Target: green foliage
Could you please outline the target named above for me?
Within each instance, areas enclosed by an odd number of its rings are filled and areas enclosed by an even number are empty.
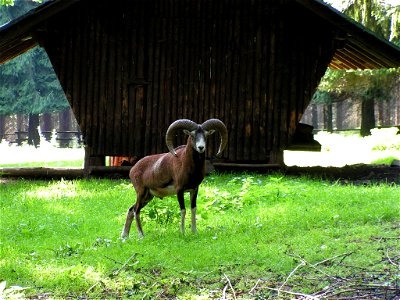
[[[344,97],[351,97],[356,100],[366,101],[372,99],[375,101],[384,101],[390,99],[393,88],[400,84],[400,68],[395,69],[362,70],[327,70],[313,99],[314,103],[331,103],[336,101],[340,101]],[[344,7],[343,12],[348,16],[359,22],[379,36],[399,45],[400,19],[400,6],[391,6],[383,3],[377,0],[350,0],[343,1]]]
[[[368,28],[373,31],[378,35],[384,38],[389,38],[390,36],[392,13],[391,11],[392,7],[382,4],[382,1],[374,0],[354,0],[350,1],[348,6],[343,12],[348,15]]]
[[[342,10],[347,15],[363,25],[381,37],[387,39],[400,46],[400,5],[391,4],[390,1],[368,0],[342,0],[340,7],[335,8]],[[326,2],[332,5],[330,0],[326,0]],[[338,6],[338,0],[334,3]]]
[[[133,227],[131,239],[124,241],[119,239],[127,208],[135,202],[133,189],[128,181],[93,180],[55,181],[10,181],[0,184],[1,203],[0,210],[0,282],[8,281],[0,286],[0,293],[16,294],[31,298],[49,297],[54,299],[77,298],[103,299],[130,298],[148,299],[161,298],[197,299],[202,298],[222,298],[225,293],[231,293],[227,279],[240,297],[251,299],[277,296],[269,287],[291,286],[303,293],[312,293],[327,286],[330,279],[340,276],[354,278],[360,270],[383,270],[387,255],[395,256],[392,240],[383,238],[399,236],[400,204],[400,191],[396,186],[372,185],[367,187],[341,186],[334,183],[275,174],[266,175],[233,173],[209,176],[201,186],[198,200],[198,234],[179,235],[179,221],[172,218],[167,221],[162,215],[167,207],[174,215],[180,210],[175,198],[156,199],[143,209],[145,238],[138,240]],[[303,259],[310,266],[326,260],[330,263],[317,265],[331,276],[317,281],[306,277],[321,278],[323,273],[314,274],[312,268],[305,265],[293,275],[294,282],[287,277]],[[153,219],[150,212],[155,206],[159,216]],[[389,286],[396,278],[382,277]],[[335,256],[340,257],[340,264],[335,263]]]
[[[392,156],[388,156],[390,157],[380,158],[372,162],[371,163],[371,164],[378,165],[388,165],[390,166],[394,160],[396,160],[399,158]]]
[[[0,5],[6,5],[4,6],[14,5],[14,0],[0,0]]]
[[[31,113],[36,114],[46,112],[54,112],[66,109],[69,105],[48,59],[43,49],[39,48],[34,48],[28,52],[0,66],[0,114],[5,115],[16,113],[26,114]]]
[[[43,2],[49,1],[47,0],[42,1],[40,0],[0,0],[0,26],[9,22],[23,15],[29,11],[37,7]]]
[[[16,0],[0,0],[0,6],[14,6]],[[43,0],[30,0],[33,2],[42,3]],[[27,2],[29,1],[24,0]]]
[[[41,47],[37,47],[29,51],[0,66],[0,115],[21,114],[37,114],[45,112],[54,112],[61,111],[69,107],[69,105],[45,51]],[[22,15],[28,11],[38,6],[37,3],[30,1],[15,1],[15,5],[11,7],[0,7],[0,24],[6,23]]]
[[[379,101],[383,101],[389,99],[391,92],[400,82],[400,69],[395,69],[366,70],[328,70],[322,80],[318,90],[318,94],[314,98],[315,103],[327,103],[326,99],[331,100],[333,98],[337,98],[341,94],[356,98],[356,99],[361,98],[361,99],[371,97]]]
[[[313,103],[320,104],[329,104],[333,102],[333,100],[332,93],[328,92],[321,89],[318,89],[314,94],[312,99]]]

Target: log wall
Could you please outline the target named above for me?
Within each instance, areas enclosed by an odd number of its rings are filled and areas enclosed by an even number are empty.
[[[281,163],[283,150],[290,142],[295,129],[334,53],[331,29],[293,1],[287,0],[125,0],[113,1],[99,0],[94,2],[82,1],[66,10],[54,20],[50,20],[40,39],[50,58],[74,112],[91,155],[143,156],[166,151],[164,135],[169,124],[179,118],[188,118],[200,123],[209,118],[220,118],[228,126],[229,138],[228,148],[223,154],[222,160],[228,162]],[[211,140],[208,155],[214,154],[217,141],[215,137]]]

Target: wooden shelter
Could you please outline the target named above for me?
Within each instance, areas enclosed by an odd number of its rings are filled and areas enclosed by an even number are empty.
[[[86,166],[104,164],[104,156],[142,156],[166,151],[164,135],[169,124],[178,118],[188,118],[200,123],[209,118],[219,118],[226,123],[229,133],[229,143],[219,163],[251,165],[283,164],[283,150],[292,145],[293,137],[300,119],[328,66],[335,69],[367,69],[400,67],[400,49],[373,34],[357,23],[317,0],[116,0],[111,2],[104,0],[52,0],[0,29],[0,63],[4,62],[37,45],[41,46],[46,50],[82,131],[87,149]],[[215,152],[216,140],[212,140],[209,155]]]

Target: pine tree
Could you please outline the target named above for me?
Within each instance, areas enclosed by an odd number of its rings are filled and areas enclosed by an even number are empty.
[[[360,134],[363,136],[370,135],[370,130],[376,126],[374,109],[376,101],[387,101],[390,97],[390,92],[396,84],[400,84],[400,68],[394,69],[369,70],[363,71],[358,70],[352,71],[336,71],[328,70],[326,75],[323,79],[315,97],[318,101],[321,97],[317,94],[325,92],[331,93],[331,99],[345,98],[341,95],[351,96],[354,99],[361,101],[361,127]],[[382,4],[379,0],[348,0],[344,3],[346,7],[343,12],[365,26],[379,36],[388,40],[400,46],[400,5],[394,6]]]
[[[45,51],[41,47],[37,47],[29,51],[0,66],[0,115],[5,116],[15,114],[25,114],[29,115],[29,119],[28,140],[30,144],[37,146],[40,141],[38,131],[39,119],[39,115],[45,113],[62,111],[69,107],[68,102],[56,76]],[[0,6],[0,21],[2,24],[7,22],[22,15],[39,4],[31,1],[15,0],[14,6]],[[3,126],[0,125],[0,131]],[[0,132],[1,137],[3,132]]]

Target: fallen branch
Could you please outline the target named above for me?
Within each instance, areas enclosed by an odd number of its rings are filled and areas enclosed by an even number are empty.
[[[100,280],[98,281],[89,288],[86,292],[87,294],[91,292],[96,286],[100,284],[100,283],[104,285],[105,284],[101,281],[103,280]]]
[[[126,260],[124,264],[117,270],[113,272],[112,271],[112,276],[118,276],[122,270],[123,271],[126,268],[130,261],[136,257],[137,255],[137,253],[134,253],[133,255]],[[94,284],[86,291],[87,294],[93,290],[94,288],[100,284],[104,284],[102,279],[100,279]],[[116,261],[115,260],[108,257],[107,258],[112,260],[117,263],[120,263]]]
[[[130,257],[125,262],[118,270],[114,271],[112,275],[115,276],[119,275],[119,273],[125,269],[131,260],[135,258],[136,256],[137,258],[137,253],[135,253]]]
[[[259,283],[260,283],[261,279],[258,279],[256,283],[249,292],[249,294],[252,294],[253,292],[256,288]]]
[[[301,299],[319,299],[323,298],[346,299],[365,299],[392,298],[399,295],[399,289],[396,282],[392,282],[382,281],[385,277],[390,275],[391,270],[397,272],[399,265],[397,256],[393,258],[389,256],[389,250],[386,250],[386,256],[384,260],[388,262],[385,274],[377,273],[375,276],[371,271],[366,268],[360,268],[368,273],[353,274],[349,277],[344,277],[333,274],[329,274],[328,270],[332,263],[327,263],[334,260],[339,265],[343,266],[347,269],[354,269],[350,266],[346,266],[342,263],[345,258],[355,252],[349,252],[327,258],[313,264],[309,263],[305,259],[298,255],[290,255],[299,261],[299,264],[292,270],[280,286],[276,288],[261,286],[259,278],[249,293],[253,294],[256,288],[259,290],[263,288],[277,292],[276,298],[280,297],[285,299],[293,297]],[[328,285],[309,294],[290,290],[295,288],[296,285],[288,285],[289,280],[296,282],[299,280],[317,280],[321,283],[328,280]],[[307,270],[300,272],[297,271],[304,266],[308,266]],[[388,267],[394,265],[396,270]],[[292,296],[283,296],[284,293]]]
[[[227,283],[224,287],[223,291],[222,292],[222,299],[227,299],[226,296],[226,291],[228,287],[228,285]]]
[[[277,289],[278,293],[278,298],[280,294],[280,292],[286,284],[290,278],[297,270],[298,269],[303,266],[307,264],[306,263],[304,260],[301,260],[301,263],[294,268],[285,280],[281,286]]]
[[[386,252],[386,256],[389,262],[390,263],[395,266],[398,267],[400,267],[400,264],[397,263],[392,260],[389,256],[389,249],[387,249]]]
[[[224,272],[224,275],[227,280],[228,284],[231,289],[233,294],[233,298],[236,299],[236,295],[235,290],[234,290],[229,278],[228,277]],[[225,289],[224,289],[225,291],[227,290]]]
[[[347,257],[354,253],[354,251],[350,252],[349,252],[338,255],[328,258],[316,263],[311,265],[311,266],[315,266],[326,263],[327,262],[331,261],[337,258],[342,257],[341,261],[338,263],[340,263]]]
[[[319,299],[321,298],[310,295],[302,293],[289,291],[285,290],[277,289],[275,288],[265,287],[266,289],[278,292],[278,298],[280,292],[292,295],[304,297],[305,299],[316,300],[321,300]]]
[[[399,237],[385,237],[373,236],[369,238],[372,240],[378,241],[393,240],[398,240],[400,239],[400,235]]]

